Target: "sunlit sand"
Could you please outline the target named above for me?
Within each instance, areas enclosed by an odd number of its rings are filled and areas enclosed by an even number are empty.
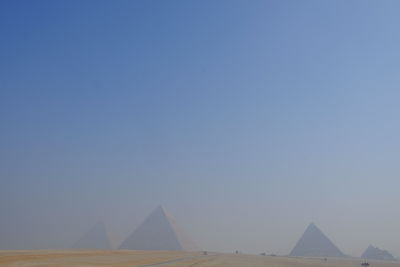
[[[195,266],[200,267],[219,267],[263,266],[280,267],[337,267],[341,266],[346,267],[359,267],[361,262],[359,259],[329,259],[325,260],[320,258],[301,258],[279,257],[237,254],[211,254],[205,255],[199,252],[182,252],[160,251],[85,251],[28,250],[24,251],[0,251],[0,266],[44,266],[51,267],[60,266],[67,267],[100,266],[119,266],[142,267],[160,266],[183,267]],[[370,261],[371,267],[400,267],[400,262]]]

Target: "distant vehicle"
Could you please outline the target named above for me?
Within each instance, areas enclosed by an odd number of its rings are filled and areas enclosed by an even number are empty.
[[[203,255],[208,255],[207,251],[203,251]]]
[[[361,266],[366,267],[370,265],[367,261],[365,261],[361,263]]]
[[[261,256],[266,256],[266,253],[260,253]]]

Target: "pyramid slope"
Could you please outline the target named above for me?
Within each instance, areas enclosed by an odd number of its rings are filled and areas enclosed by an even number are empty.
[[[388,252],[389,251],[379,249],[378,247],[373,247],[375,246],[370,245],[364,252],[361,257],[365,259],[378,260],[390,260],[392,261],[396,259]]]
[[[317,226],[311,223],[306,230],[291,252],[289,256],[310,257],[345,257],[345,255],[330,241],[328,237],[323,234],[318,228]]]
[[[144,222],[120,245],[119,249],[140,250],[195,250],[196,248],[190,240],[185,234],[177,225],[173,217],[167,214],[167,212],[160,206],[148,216]]]
[[[112,249],[111,243],[106,232],[104,224],[102,222],[98,223],[87,232],[76,242],[72,248],[77,249],[102,249],[107,250]]]

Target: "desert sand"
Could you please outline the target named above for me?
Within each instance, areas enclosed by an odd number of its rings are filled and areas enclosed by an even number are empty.
[[[355,259],[329,259],[326,261],[316,258],[300,258],[278,257],[237,254],[215,254],[203,255],[199,252],[182,252],[160,251],[80,251],[34,250],[27,251],[0,251],[0,266],[44,266],[51,267],[59,266],[68,267],[111,266],[150,267],[154,266],[177,267],[188,267],[192,266],[201,267],[241,267],[245,266],[260,267],[264,266],[279,267],[337,267],[341,266],[346,267],[359,267],[361,260]],[[400,267],[400,262],[370,261],[371,267]]]

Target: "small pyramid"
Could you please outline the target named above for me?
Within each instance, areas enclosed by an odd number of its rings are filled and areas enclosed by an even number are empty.
[[[367,249],[364,252],[361,257],[365,259],[378,260],[388,260],[392,261],[396,259],[388,252],[388,251],[380,249],[371,245],[369,245]]]
[[[137,229],[120,245],[119,249],[140,250],[196,250],[196,246],[191,241],[177,225],[174,218],[165,211],[163,207],[160,206],[155,209]]]
[[[315,224],[311,223],[307,228],[304,233],[291,252],[289,256],[304,257],[345,257],[345,255],[329,240],[327,236],[325,236]]]
[[[112,247],[109,239],[105,229],[104,223],[100,222],[95,225],[87,232],[76,242],[72,248],[77,249],[95,249],[108,250],[112,249]]]

